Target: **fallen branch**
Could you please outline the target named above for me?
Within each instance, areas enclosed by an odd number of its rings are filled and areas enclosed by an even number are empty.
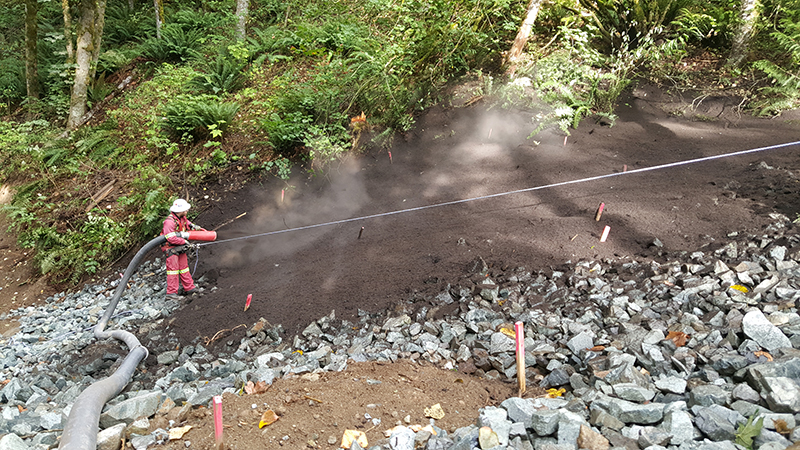
[[[221,337],[222,337],[222,334],[227,332],[231,332],[238,328],[243,327],[247,328],[245,324],[241,324],[237,326],[230,329],[226,329],[220,330],[217,332],[215,334],[211,339],[206,338],[205,343],[206,347],[207,346],[214,342]]]

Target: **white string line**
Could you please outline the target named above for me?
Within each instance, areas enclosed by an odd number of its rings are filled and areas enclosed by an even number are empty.
[[[730,157],[738,156],[770,150],[800,145],[800,141],[786,143],[729,153],[664,164],[643,168],[567,181],[540,186],[492,194],[476,197],[445,202],[364,216],[297,227],[210,242],[198,243],[199,246],[230,242],[258,237],[262,237],[279,234],[353,222],[434,208],[459,204],[480,200],[493,198],[581,183],[589,182],[624,175],[629,175],[681,166]]]

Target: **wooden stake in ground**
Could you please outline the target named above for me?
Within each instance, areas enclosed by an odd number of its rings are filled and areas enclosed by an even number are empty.
[[[517,374],[519,385],[519,392],[518,396],[522,397],[526,390],[525,360],[524,337],[524,330],[522,321],[516,321],[515,326],[516,352],[516,360]]]
[[[596,221],[599,221],[601,217],[605,206],[603,202],[601,202],[597,210],[595,218]]]
[[[244,309],[245,313],[249,308],[251,303],[252,298],[252,294],[248,294],[246,301],[246,303]]]

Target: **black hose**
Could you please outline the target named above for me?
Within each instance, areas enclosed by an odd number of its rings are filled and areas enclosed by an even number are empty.
[[[91,385],[78,396],[72,407],[60,441],[59,449],[76,450],[96,450],[100,415],[106,402],[120,393],[129,382],[138,364],[148,356],[148,350],[141,345],[136,336],[129,332],[121,330],[104,331],[127,285],[128,281],[146,254],[154,248],[166,242],[166,236],[159,236],[146,244],[140,249],[131,261],[122,277],[104,314],[95,327],[94,334],[97,339],[113,338],[123,341],[129,349],[129,354],[123,361],[120,367],[109,377]]]

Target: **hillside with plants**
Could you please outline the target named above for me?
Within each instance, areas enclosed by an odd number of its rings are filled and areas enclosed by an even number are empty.
[[[540,128],[559,127],[566,134],[587,116],[601,116],[613,124],[616,99],[633,81],[649,80],[692,93],[736,96],[743,112],[771,116],[800,105],[800,0],[767,0],[751,5],[747,2],[678,0],[555,0],[550,2],[509,0],[238,1],[176,2],[121,0],[86,0],[71,3],[0,0],[0,159],[0,181],[14,193],[3,209],[20,246],[34,250],[36,269],[56,282],[77,283],[159,232],[165,209],[176,195],[196,193],[220,180],[277,177],[286,180],[293,171],[324,175],[327,163],[341,156],[371,148],[390,148],[395,135],[414,128],[416,113],[445,99],[455,86],[469,82],[471,95],[507,109],[546,105],[533,119]],[[533,25],[520,57],[508,56],[523,24]]]

